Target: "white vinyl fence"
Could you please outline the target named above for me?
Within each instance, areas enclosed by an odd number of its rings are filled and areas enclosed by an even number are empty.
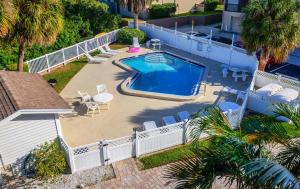
[[[89,169],[94,167],[107,165],[112,163],[118,161],[126,159],[133,157],[138,157],[142,155],[154,152],[178,145],[183,144],[191,140],[188,133],[190,132],[190,127],[188,127],[186,123],[182,122],[170,125],[151,130],[139,132],[135,132],[134,134],[124,137],[116,139],[110,140],[106,140],[91,144],[85,145],[79,147],[73,148],[67,145],[63,138],[60,138],[60,142],[63,149],[65,153],[67,161],[71,169],[72,173],[83,170]],[[202,135],[201,138],[206,137],[206,135]]]
[[[98,47],[115,42],[117,39],[117,34],[118,30],[117,30],[110,32],[102,36],[93,38],[76,44],[72,46],[53,52],[37,58],[27,61],[25,62],[27,63],[29,68],[29,72],[34,73],[40,73],[45,71],[49,71],[56,66],[70,62],[84,55],[86,53],[83,51],[90,52],[95,51]]]
[[[144,23],[139,25],[140,29],[146,33],[149,38],[158,38],[164,43],[175,48],[197,55],[220,62],[226,64],[247,69],[253,73],[257,67],[257,59],[255,55],[248,55],[245,50],[234,46],[218,42],[208,39],[198,37],[194,37],[184,33],[174,30],[166,28],[153,25],[153,24]]]

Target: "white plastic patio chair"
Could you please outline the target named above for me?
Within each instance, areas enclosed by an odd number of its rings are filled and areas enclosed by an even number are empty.
[[[135,48],[140,48],[140,46],[139,41],[137,37],[134,37],[133,39],[133,43],[132,47]]]
[[[236,78],[235,79],[235,82],[239,81],[238,80],[238,78],[242,78],[242,81],[246,81],[248,74],[247,75],[246,71],[240,71],[238,72],[233,72],[232,77]]]
[[[122,51],[118,50],[112,50],[107,43],[106,45],[104,45],[105,50],[108,52],[114,53],[119,54],[117,53],[122,53]]]
[[[99,48],[98,46],[98,48],[101,53],[101,55],[104,55],[110,57],[115,55],[118,53],[109,52],[105,50],[101,45]]]
[[[163,125],[169,125],[177,123],[176,122],[176,118],[175,120],[174,116],[166,116],[162,118]]]
[[[98,113],[100,113],[100,108],[98,104],[94,102],[85,102],[85,104],[87,108],[87,115],[90,114],[93,116],[96,110],[98,110]]]
[[[99,63],[109,60],[106,58],[96,57],[92,57],[89,53],[85,52],[86,57],[88,58],[89,62]]]
[[[105,84],[101,84],[96,86],[97,92],[98,94],[102,93],[107,92],[107,88]]]
[[[91,97],[92,98],[87,92],[84,92],[78,91],[78,95],[79,94],[81,98],[81,101],[82,103],[86,102],[91,101]]]
[[[191,116],[190,116],[189,112],[185,111],[180,111],[182,112],[178,112],[177,115],[179,121],[181,122],[185,122],[189,120]]]
[[[158,128],[155,122],[153,121],[146,121],[148,122],[144,122],[143,125],[143,130],[145,130],[145,131]]]

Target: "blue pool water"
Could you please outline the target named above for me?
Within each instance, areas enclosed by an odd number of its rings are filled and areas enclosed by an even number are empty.
[[[152,53],[135,57],[127,58],[120,61],[126,65],[139,72],[133,79],[131,83],[128,87],[135,90],[168,94],[186,96],[197,95],[199,91],[200,84],[204,73],[205,67],[188,62],[181,58],[169,54],[167,53],[160,52],[156,53]]]

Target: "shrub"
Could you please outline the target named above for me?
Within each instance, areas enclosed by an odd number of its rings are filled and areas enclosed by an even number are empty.
[[[32,155],[33,160],[34,172],[35,177],[41,178],[44,179],[54,178],[61,174],[65,172],[67,165],[64,154],[59,145],[58,139],[52,142],[47,142],[42,145],[31,153]],[[25,166],[26,168],[26,163]]]
[[[133,37],[138,37],[140,43],[144,43],[146,39],[146,36],[144,32],[143,31],[131,28],[124,28],[120,30],[117,34],[117,39],[119,43],[126,44],[132,44],[132,41]]]
[[[9,71],[17,71],[17,64],[15,63],[11,64],[6,65],[6,69]],[[29,70],[28,65],[27,64],[23,64],[23,70],[24,72],[28,72]]]
[[[220,3],[216,0],[205,0],[204,2],[205,8],[204,6],[205,11],[213,11],[218,7],[216,6]]]
[[[150,18],[153,19],[169,17],[175,14],[176,10],[176,4],[174,3],[167,3],[163,4],[156,4],[152,5],[150,9],[149,10]]]

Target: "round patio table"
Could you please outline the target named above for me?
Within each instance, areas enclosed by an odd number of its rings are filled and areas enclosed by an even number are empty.
[[[226,101],[224,102],[223,102],[219,104],[219,108],[220,108],[222,112],[228,112],[230,110],[234,111],[239,109],[242,107],[236,103],[232,102],[228,102]]]
[[[113,96],[113,95],[109,93],[102,93],[95,95],[93,98],[94,101],[96,102],[105,104],[110,102],[111,100],[112,102]]]

